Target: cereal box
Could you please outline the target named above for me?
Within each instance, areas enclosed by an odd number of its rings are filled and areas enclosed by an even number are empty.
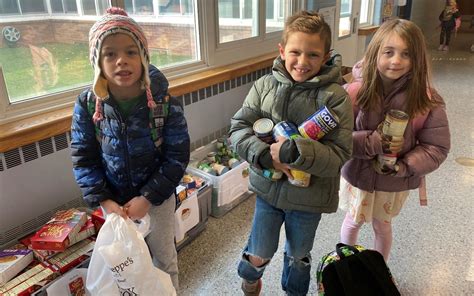
[[[33,249],[40,250],[60,251],[64,251],[67,247],[71,245],[71,238],[77,235],[82,227],[87,221],[87,216],[85,212],[82,212],[75,209],[69,209],[71,210],[60,211],[55,214],[52,219],[39,230],[31,239],[31,245]]]
[[[33,259],[33,255],[31,250],[25,250],[9,249],[0,251],[0,286],[7,282],[15,276],[27,266]]]

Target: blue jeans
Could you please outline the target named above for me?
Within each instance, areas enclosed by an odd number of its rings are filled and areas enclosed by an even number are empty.
[[[252,228],[248,243],[243,252],[243,255],[238,267],[238,272],[239,276],[246,280],[253,282],[261,278],[266,267],[278,248],[279,237],[282,224],[285,224],[286,239],[282,277],[281,282],[282,288],[289,295],[306,295],[308,291],[310,280],[311,258],[310,252],[313,246],[316,231],[321,217],[321,213],[314,213],[291,210],[284,210],[276,208],[257,196],[254,216]],[[263,266],[256,267],[250,263],[248,257],[250,255],[261,258],[267,261]]]

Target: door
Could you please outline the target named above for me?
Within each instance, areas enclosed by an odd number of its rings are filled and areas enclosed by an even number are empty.
[[[351,66],[355,64],[359,55],[357,51],[358,47],[358,31],[360,8],[360,0],[341,0],[337,1],[336,12],[336,31],[334,35],[335,39],[333,43],[336,51],[342,55],[342,64],[345,66]]]

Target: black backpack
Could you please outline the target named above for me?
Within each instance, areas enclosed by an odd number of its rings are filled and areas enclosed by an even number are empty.
[[[329,253],[321,258],[317,271],[318,294],[328,296],[335,295],[339,296],[344,295],[352,295],[357,296],[362,295],[366,296],[377,295],[384,295],[389,296],[396,295],[400,295],[382,255],[378,252],[374,250],[367,250],[358,245],[352,246],[340,243],[336,245],[336,250]]]

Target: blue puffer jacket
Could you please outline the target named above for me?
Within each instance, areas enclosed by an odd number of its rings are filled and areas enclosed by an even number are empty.
[[[169,98],[169,113],[165,120],[165,124],[162,131],[162,144],[157,149],[153,141],[149,124],[149,111],[145,95],[132,110],[128,118],[122,119],[120,112],[116,103],[110,99],[103,103],[104,120],[101,121],[101,143],[96,138],[95,127],[87,107],[87,97],[92,95],[90,88],[79,95],[74,108],[71,131],[71,148],[74,176],[83,193],[84,199],[90,207],[97,207],[101,201],[111,199],[122,205],[134,197],[143,195],[154,205],[158,205],[171,196],[183,175],[189,161],[190,151],[190,141],[183,108],[175,98]],[[157,68],[150,66],[151,91],[155,99],[168,94],[168,81]]]

